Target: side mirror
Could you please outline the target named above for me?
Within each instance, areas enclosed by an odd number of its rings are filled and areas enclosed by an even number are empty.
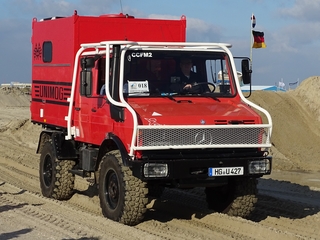
[[[91,70],[89,71],[82,70],[80,74],[80,95],[87,96],[91,96],[92,94],[92,72]]]
[[[249,60],[250,59],[243,59],[241,62],[242,75],[243,83],[246,84],[250,84],[251,82],[251,76],[252,70],[250,69]]]
[[[81,59],[81,67],[82,69],[80,73],[80,95],[85,96],[91,96],[92,94],[92,69],[95,65],[95,63],[96,59],[91,57],[92,58],[88,58],[86,57]]]

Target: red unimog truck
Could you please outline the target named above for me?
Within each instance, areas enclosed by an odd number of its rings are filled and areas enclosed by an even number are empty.
[[[42,126],[37,152],[40,156],[40,183],[42,194],[47,197],[62,200],[69,199],[73,193],[75,174],[85,178],[98,188],[101,208],[105,217],[129,225],[135,225],[143,219],[149,195],[160,196],[164,188],[181,188],[204,187],[209,208],[234,216],[248,217],[253,210],[257,199],[257,178],[271,172],[272,159],[269,154],[272,121],[268,112],[244,98],[240,88],[240,81],[248,85],[252,79],[248,59],[241,59],[241,77],[236,68],[233,55],[230,51],[231,45],[219,43],[185,43],[186,21],[185,16],[178,20],[162,20],[140,19],[125,15],[79,16],[76,12],[73,16],[32,21],[32,84],[31,121]],[[179,71],[186,59],[198,80],[188,83]],[[262,122],[261,114],[265,114],[266,123]]]

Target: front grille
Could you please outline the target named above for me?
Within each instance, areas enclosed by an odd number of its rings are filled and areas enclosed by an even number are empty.
[[[202,126],[185,126],[187,127],[179,126],[138,126],[135,150],[152,149],[167,149],[190,148],[217,148],[258,147],[271,147],[269,129],[270,131],[270,126],[261,124],[259,125],[234,125]]]

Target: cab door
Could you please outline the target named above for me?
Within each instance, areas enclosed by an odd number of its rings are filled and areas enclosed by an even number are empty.
[[[100,145],[102,141],[106,138],[107,134],[108,133],[113,131],[113,122],[110,117],[110,105],[107,99],[105,89],[105,78],[106,74],[110,74],[109,70],[106,71],[105,58],[100,58],[97,62],[95,70],[96,76],[93,82],[93,88],[94,90],[92,94],[92,99],[90,107],[91,109],[91,113],[89,117],[91,124],[91,142],[95,144]],[[105,91],[101,91],[102,88]]]
[[[75,136],[76,140],[80,141],[89,142],[91,141],[91,118],[92,110],[91,112],[92,106],[93,88],[95,84],[97,77],[97,72],[95,68],[95,60],[93,57],[89,58],[86,57],[81,59],[81,66],[82,68],[78,75],[78,79],[76,86],[75,92],[74,113],[74,118]]]

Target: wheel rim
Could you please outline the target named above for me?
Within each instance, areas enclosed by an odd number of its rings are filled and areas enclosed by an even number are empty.
[[[119,184],[117,174],[113,171],[109,171],[106,176],[105,189],[105,196],[109,206],[110,206],[111,209],[115,209],[117,207],[119,200]]]
[[[52,179],[52,171],[53,173],[52,162],[51,158],[48,154],[45,158],[44,164],[43,167],[43,176],[44,182],[47,188],[48,187],[51,185]]]

